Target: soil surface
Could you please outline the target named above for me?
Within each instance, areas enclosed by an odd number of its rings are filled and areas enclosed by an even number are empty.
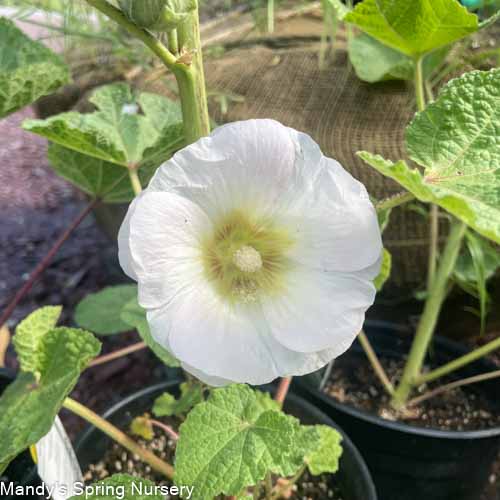
[[[408,409],[405,413],[397,414],[389,407],[389,397],[379,382],[374,376],[372,368],[362,355],[341,356],[335,363],[330,379],[325,388],[326,392],[337,400],[389,420],[399,420],[409,425],[451,431],[461,431],[485,429],[500,426],[500,413],[496,403],[489,400],[474,386],[467,386],[463,388],[458,388],[427,400]],[[381,362],[389,378],[393,384],[397,384],[404,367],[404,360],[381,358]],[[444,376],[439,385],[452,381]],[[434,387],[430,386],[420,388],[421,393]]]

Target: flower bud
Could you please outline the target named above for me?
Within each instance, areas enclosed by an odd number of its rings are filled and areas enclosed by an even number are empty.
[[[175,29],[181,23],[187,19],[188,13],[196,8],[195,0],[119,0],[120,7],[130,20],[140,27],[156,31],[169,31]]]

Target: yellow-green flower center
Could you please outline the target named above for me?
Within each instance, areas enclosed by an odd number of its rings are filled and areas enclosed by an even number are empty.
[[[202,246],[202,257],[203,265],[206,276],[221,296],[232,303],[239,302],[247,303],[256,301],[263,294],[277,294],[284,285],[284,277],[291,264],[287,256],[288,250],[293,244],[293,239],[286,229],[276,227],[270,220],[260,217],[252,217],[241,211],[235,211],[220,220],[211,234],[204,239]]]

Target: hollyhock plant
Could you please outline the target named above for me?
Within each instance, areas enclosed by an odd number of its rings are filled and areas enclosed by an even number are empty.
[[[364,187],[332,159],[324,157],[317,144],[308,136],[271,120],[251,120],[228,124],[180,151],[158,169],[148,188],[132,202],[119,234],[119,258],[124,271],[139,284],[139,302],[146,311],[153,338],[179,359],[186,370],[212,385],[234,382],[262,384],[281,376],[302,375],[316,370],[347,350],[362,327],[366,310],[374,302],[375,288],[372,282],[380,270],[382,243],[376,213]]]

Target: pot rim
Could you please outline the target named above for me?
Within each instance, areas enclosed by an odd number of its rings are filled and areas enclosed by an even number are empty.
[[[420,427],[396,421],[387,420],[349,405],[340,403],[332,397],[316,388],[304,381],[303,377],[295,377],[295,382],[300,389],[311,393],[314,397],[318,398],[324,403],[335,408],[340,411],[371,424],[376,425],[407,434],[439,439],[458,440],[485,439],[500,436],[500,426],[487,429],[463,431],[450,431]],[[433,339],[436,346],[440,346],[456,352],[456,351],[469,352],[461,344],[435,334]],[[384,321],[371,320],[364,324],[369,330],[370,326],[377,328],[390,329],[396,332],[407,332],[409,329],[403,326]],[[481,358],[475,363],[481,363],[487,367],[497,369],[488,360]]]
[[[369,490],[371,500],[377,500],[377,496],[374,483],[368,467],[359,451],[344,431],[331,418],[318,408],[300,396],[291,391],[286,398],[295,402],[294,403],[301,406],[323,425],[328,425],[336,429],[342,436],[342,445],[344,450],[348,450],[359,468],[359,472],[364,479]],[[161,382],[151,386],[142,389],[126,397],[105,411],[102,415],[103,418],[107,418],[119,411],[124,409],[130,403],[140,398],[155,392],[164,391],[169,388],[179,385],[184,380],[177,378],[165,382]],[[97,430],[94,425],[89,424],[85,430],[81,433],[75,443],[74,449],[77,454],[87,443],[93,432]],[[273,392],[277,389],[273,386],[268,385],[260,388],[262,390],[269,392]],[[259,386],[255,388],[259,390]]]

